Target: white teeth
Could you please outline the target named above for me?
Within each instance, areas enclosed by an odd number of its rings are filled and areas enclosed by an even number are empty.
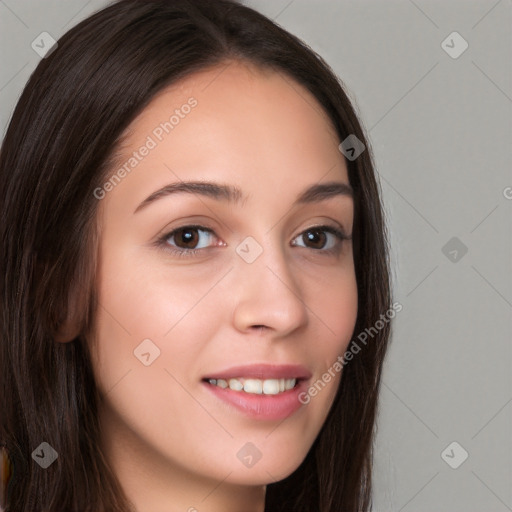
[[[264,379],[266,380],[249,378],[232,378],[227,380],[223,379],[208,379],[209,383],[220,387],[224,389],[229,387],[231,390],[238,391],[243,391],[247,393],[258,394],[275,395],[281,392],[292,389],[298,380],[294,378],[290,379]]]
[[[294,387],[296,382],[296,379],[286,379],[285,382],[285,389],[290,389]]]
[[[258,394],[262,394],[263,390],[263,384],[261,380],[255,379],[248,379],[244,381],[243,388],[245,392],[250,393]]]
[[[236,391],[240,391],[243,389],[243,385],[241,381],[237,379],[229,379],[228,384],[229,382],[229,388]]]
[[[274,395],[280,392],[280,380],[276,379],[269,379],[264,381],[263,382],[263,393],[266,394],[270,394]],[[283,384],[283,389],[284,387],[284,382]]]

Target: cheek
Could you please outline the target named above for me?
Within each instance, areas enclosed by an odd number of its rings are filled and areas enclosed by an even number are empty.
[[[350,341],[356,322],[358,310],[358,295],[357,286],[353,264],[349,264],[340,271],[333,271],[314,283],[310,282],[304,285],[308,293],[305,297],[305,303],[311,312],[312,319],[317,327],[318,343],[314,348],[320,351],[326,356],[325,362],[330,366],[337,357],[343,352]]]
[[[194,298],[195,292],[189,287],[180,286],[179,275],[171,276],[167,275],[133,255],[125,254],[118,259],[112,252],[101,266],[98,275],[99,300],[104,312],[110,314],[113,320],[118,322],[118,327],[130,333],[144,330],[147,337],[154,336],[160,337],[166,334],[176,322],[180,315],[186,314],[187,304]],[[179,274],[173,270],[172,274]]]
[[[192,280],[188,274],[177,269],[168,269],[140,263],[140,258],[128,258],[125,253],[124,258],[108,257],[98,271],[98,307],[96,321],[96,342],[94,346],[98,367],[103,369],[101,374],[109,381],[114,381],[131,368],[144,366],[140,356],[149,352],[151,367],[169,368],[182,367],[193,362],[207,340],[211,338],[214,327],[214,320],[219,297],[212,301],[207,298],[211,283],[196,276]],[[108,389],[108,382],[104,382],[104,387]]]
[[[352,267],[348,267],[345,272],[332,273],[328,280],[323,280],[318,287],[311,288],[310,304],[313,315],[317,317],[315,322],[317,334],[314,338],[315,342],[308,347],[311,360],[316,360],[318,364],[315,374],[316,379],[312,383],[305,400],[309,400],[309,405],[315,409],[317,418],[324,417],[327,413],[337,392],[343,368],[339,357],[344,354],[353,336],[358,310],[358,295],[355,274]]]
[[[191,395],[196,392],[197,383],[192,381],[189,375],[197,375],[201,357],[219,322],[219,294],[208,294],[211,284],[202,279],[191,280],[188,275],[176,271],[163,273],[140,265],[134,261],[112,259],[101,267],[98,297],[99,301],[95,337],[92,344],[93,368],[97,384],[107,406],[106,421],[118,428],[134,432],[138,442],[143,441],[157,453],[166,451],[177,460],[184,460],[200,466],[201,452],[190,454],[190,447],[198,444],[198,429],[205,440],[219,438],[219,427]]]
[[[320,296],[321,306],[321,312],[319,315],[323,322],[326,332],[325,337],[331,340],[333,346],[340,346],[347,336],[351,335],[355,325],[357,315],[358,303],[357,287],[354,274],[347,274],[338,279],[333,279],[328,286],[325,287]]]

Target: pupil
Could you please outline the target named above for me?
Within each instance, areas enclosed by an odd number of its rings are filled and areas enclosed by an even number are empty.
[[[180,238],[179,236],[180,240],[186,244],[192,242],[194,242],[194,238],[196,238],[194,235],[194,230],[192,229],[186,229],[182,230],[182,235]]]
[[[322,248],[324,244],[324,242],[323,238],[325,238],[325,234],[320,230],[309,230],[306,235],[309,241],[310,241]],[[320,238],[320,242],[318,245],[318,240],[315,243],[315,239],[318,239],[320,233],[321,234]]]

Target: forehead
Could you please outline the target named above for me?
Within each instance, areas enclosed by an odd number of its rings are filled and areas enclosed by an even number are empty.
[[[260,193],[262,198],[270,191],[286,195],[286,188],[301,190],[316,182],[338,180],[349,183],[344,159],[338,148],[339,140],[331,121],[316,99],[309,91],[286,75],[272,70],[234,61],[197,72],[167,87],[158,93],[129,126],[118,149],[115,170],[124,165],[127,177],[109,196],[124,194],[129,203],[142,200],[158,187],[170,182],[194,179],[198,180],[217,179],[225,183],[238,183],[244,189]],[[144,157],[134,153],[141,153],[146,146]]]
[[[189,139],[185,148],[203,146],[212,140],[230,135],[230,143],[240,144],[245,138],[245,149],[253,147],[251,135],[260,143],[266,140],[280,143],[284,151],[287,143],[292,142],[297,153],[312,149],[316,145],[321,150],[326,146],[339,143],[338,136],[330,118],[312,94],[303,86],[284,73],[243,61],[229,61],[194,73],[165,88],[157,94],[129,126],[123,137],[124,146],[130,149],[143,141],[150,134],[161,145],[172,144],[173,140],[182,143],[186,135]],[[190,137],[193,127],[195,135]]]

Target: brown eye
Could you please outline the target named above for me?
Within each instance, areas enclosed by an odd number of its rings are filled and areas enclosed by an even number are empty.
[[[185,250],[195,250],[204,248],[212,244],[208,244],[209,240],[213,235],[213,230],[199,226],[184,226],[176,229],[167,235],[165,236],[166,244]],[[206,235],[200,235],[200,233],[206,233]],[[198,246],[198,244],[202,244],[202,247]],[[173,243],[169,242],[172,238]]]
[[[337,253],[341,248],[342,242],[351,238],[345,234],[342,230],[331,226],[313,226],[302,233],[294,240],[300,240],[302,243],[294,241],[291,245],[309,248],[317,251],[321,254],[328,254]]]

